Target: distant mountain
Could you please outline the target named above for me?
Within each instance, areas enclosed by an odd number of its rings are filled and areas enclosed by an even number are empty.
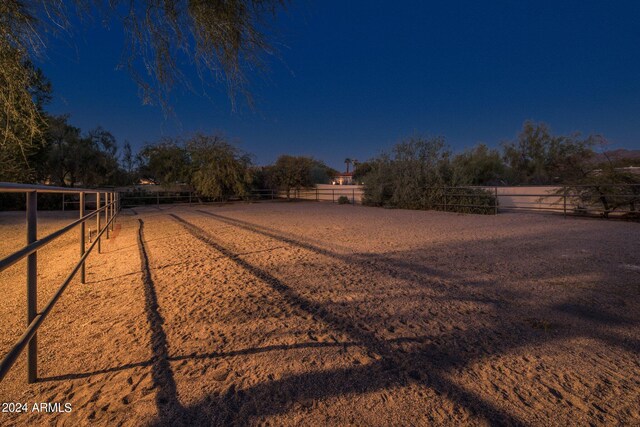
[[[627,163],[633,163],[640,162],[640,150],[616,149],[617,150],[606,151],[602,153],[597,153],[593,160],[596,163],[600,163],[605,162],[609,160],[616,163],[620,162]]]

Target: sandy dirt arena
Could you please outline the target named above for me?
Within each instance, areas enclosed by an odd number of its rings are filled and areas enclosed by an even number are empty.
[[[39,331],[39,383],[27,385],[24,354],[0,386],[0,402],[29,402],[28,413],[0,413],[0,425],[391,425],[640,425],[640,225],[631,223],[522,214],[490,216],[385,209],[312,202],[149,208],[123,211],[112,237],[87,261],[87,285],[74,280]],[[26,327],[24,261],[0,273],[0,353],[3,357]],[[39,252],[39,300],[42,307],[80,257],[76,229]],[[0,213],[0,257],[24,245],[23,213]],[[41,236],[70,221],[77,213],[44,213],[39,217]],[[31,412],[31,404],[41,402],[71,403],[71,413]]]

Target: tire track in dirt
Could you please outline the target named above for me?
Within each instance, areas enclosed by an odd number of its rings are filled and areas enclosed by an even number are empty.
[[[373,389],[386,389],[392,384],[402,387],[412,384],[422,384],[434,389],[437,395],[444,393],[461,407],[469,410],[473,416],[504,425],[524,425],[519,419],[501,410],[489,402],[460,387],[438,371],[445,366],[433,366],[427,378],[423,378],[416,370],[411,368],[411,363],[417,362],[412,356],[420,357],[420,354],[401,355],[385,341],[377,337],[375,333],[353,323],[352,319],[347,318],[329,311],[322,304],[314,302],[302,296],[275,276],[239,257],[237,253],[219,243],[206,231],[175,214],[168,214],[176,221],[184,227],[191,235],[224,255],[239,266],[261,280],[282,296],[290,307],[302,315],[306,316],[310,315],[319,319],[335,331],[345,335],[353,341],[362,344],[370,353],[375,361],[368,367],[373,370],[385,372],[385,380],[373,387]],[[294,245],[300,242],[290,241],[280,238],[278,240]],[[361,368],[354,368],[354,372],[360,372]],[[345,373],[343,378],[348,378],[349,374]]]
[[[287,235],[281,231],[277,231],[249,222],[216,214],[212,212],[198,209],[196,212],[213,218],[222,223],[242,229],[301,249],[316,254],[347,264],[354,264],[367,273],[377,276],[389,276],[412,282],[425,279],[425,275],[446,279],[446,283],[441,280],[430,280],[429,285],[432,289],[442,292],[462,291],[463,286],[457,282],[463,281],[468,285],[475,285],[477,282],[471,282],[456,275],[442,270],[427,266],[422,266],[422,271],[418,274],[410,269],[407,264],[380,254],[373,254],[367,255],[348,253],[337,253],[312,243]],[[504,302],[498,293],[487,299],[487,295],[482,296],[496,306]],[[478,297],[472,286],[463,291],[470,296]],[[394,263],[394,269],[389,268],[389,261]]]
[[[446,354],[442,351],[435,351],[434,356],[456,357],[463,363],[450,365],[454,368],[446,374],[456,373],[451,378],[464,374],[463,386],[477,395],[495,396],[511,406],[528,406],[535,405],[535,411],[525,411],[526,418],[541,420],[554,414],[559,404],[569,408],[570,413],[564,412],[566,419],[603,420],[585,405],[592,399],[584,399],[584,404],[570,385],[564,385],[562,393],[557,392],[558,387],[552,359],[549,366],[543,365],[544,369],[536,368],[536,377],[550,381],[551,386],[538,390],[539,380],[533,382],[523,375],[522,367],[529,368],[534,360],[541,360],[534,352],[532,360],[518,359],[509,354],[521,346],[527,355],[536,344],[551,344],[563,349],[565,357],[575,357],[574,350],[571,341],[581,335],[574,336],[571,329],[554,330],[552,334],[535,334],[526,328],[522,330],[520,317],[500,319],[487,329],[477,330],[477,336],[481,339],[488,336],[497,346],[488,352],[492,359],[496,356],[503,358],[495,363],[488,363],[480,357],[476,362],[476,356],[467,354],[470,345],[475,347],[470,330],[463,334],[455,331],[443,340],[453,342],[452,349],[463,353]],[[307,242],[301,237],[292,237],[284,232],[245,221],[200,210],[198,212],[214,218],[225,224],[235,224],[238,228],[252,232],[270,239],[291,244],[299,248],[340,260],[349,257]],[[373,273],[377,271],[386,274],[390,274],[385,256],[380,257],[381,262],[379,266],[371,266],[361,255],[355,255],[350,258],[363,268]],[[478,294],[468,292],[464,287],[450,290],[449,294],[459,293],[458,297],[464,293],[468,297],[486,299],[486,289]],[[595,397],[600,406],[607,405],[608,398],[617,398],[615,386],[606,393]],[[611,339],[612,344],[623,349],[634,351],[634,342]],[[605,358],[600,362],[594,359],[593,363],[579,364],[575,367],[589,372],[606,360]],[[518,313],[499,300],[498,312],[508,315]],[[523,384],[522,390],[532,402],[527,402],[515,392],[511,394],[502,390],[511,387],[518,391]],[[491,379],[477,384],[472,380],[478,369],[483,376],[491,377]],[[591,330],[586,336],[607,342],[607,336]],[[633,419],[632,411],[618,410],[619,419]],[[443,364],[435,363],[436,370],[442,368],[444,374],[447,367],[447,361]],[[511,371],[503,366],[504,362],[515,364],[515,370]],[[628,385],[623,383],[615,385],[623,390],[628,389]],[[478,390],[487,384],[494,388],[490,390]],[[613,355],[617,362],[621,362],[619,352]],[[604,320],[619,319],[608,315]],[[408,263],[393,264],[401,268]],[[462,342],[462,346],[455,345],[455,341]],[[589,375],[591,380],[600,381]],[[395,278],[400,275],[393,273]]]
[[[143,219],[138,219],[139,224],[138,235],[138,244],[145,295],[145,310],[151,333],[152,363],[152,379],[154,386],[158,388],[156,400],[160,425],[173,425],[177,419],[183,422],[187,421],[185,408],[180,404],[177,394],[177,387],[169,361],[169,355],[167,337],[163,327],[164,320],[159,311],[159,305],[149,263],[149,259],[144,240],[144,223]]]

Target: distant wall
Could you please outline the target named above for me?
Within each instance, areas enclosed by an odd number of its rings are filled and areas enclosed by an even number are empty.
[[[564,212],[564,197],[554,194],[563,188],[558,186],[520,186],[518,187],[495,187],[497,190],[499,209],[504,210],[514,209],[523,210],[545,210],[559,212]],[[567,209],[573,209],[568,202]]]
[[[493,193],[497,192],[499,208],[503,210],[515,209],[520,210],[545,210],[562,212],[564,208],[563,198],[554,194],[557,190],[563,188],[558,186],[527,186],[517,187],[481,187]],[[315,189],[301,190],[299,198],[308,200],[331,201],[336,201],[340,195],[346,195],[352,202],[355,198],[355,203],[362,204],[364,185],[342,185],[318,184]],[[568,205],[567,209],[573,208]]]
[[[340,196],[345,196],[349,199],[351,203],[362,204],[363,186],[361,185],[342,185],[318,184],[313,188],[299,191],[296,195],[297,198],[307,200],[330,201],[336,202]],[[294,195],[292,190],[292,192],[292,198]]]

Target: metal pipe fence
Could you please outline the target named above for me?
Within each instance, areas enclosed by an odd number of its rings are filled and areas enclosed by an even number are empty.
[[[169,191],[163,192],[119,192],[123,208],[142,206],[154,206],[159,207],[160,205],[171,204],[200,204],[224,201],[251,200],[273,200],[279,197],[276,190],[253,190],[245,195],[228,195],[222,199],[216,199],[202,196],[193,191],[183,192],[173,192]]]
[[[640,184],[606,184],[604,185],[547,186],[527,186],[515,187],[493,186],[448,186],[430,187],[414,192],[411,202],[398,207],[437,210],[451,212],[486,214],[498,214],[502,212],[535,212],[558,213],[567,216],[586,216],[631,217],[639,215],[638,210],[640,206]],[[267,189],[253,190],[243,195],[230,195],[221,200],[211,199],[199,196],[194,192],[149,192],[121,193],[122,203],[125,207],[182,203],[186,204],[241,200],[252,201],[284,199],[296,200],[330,201],[336,203],[344,196],[350,204],[367,203],[364,187],[347,185],[343,186],[338,185],[329,187],[325,186],[292,189],[288,191]]]
[[[640,214],[640,184],[603,184],[597,185],[551,186],[524,186],[516,187],[494,186],[449,186],[427,187],[415,192],[410,204],[411,208],[420,209],[432,209],[453,212],[495,214],[502,212],[541,212],[562,214],[566,216],[596,216],[637,218]],[[335,202],[338,195],[346,195],[352,203],[367,203],[364,187],[354,186],[336,186],[336,189],[308,189],[296,194],[297,198],[323,200],[328,192],[332,194],[331,200]]]
[[[27,349],[27,382],[32,383],[37,380],[37,331],[75,275],[80,271],[80,282],[85,284],[85,260],[97,245],[99,252],[103,233],[107,233],[106,238],[109,238],[109,228],[113,229],[113,225],[121,207],[119,195],[113,191],[94,189],[83,189],[7,183],[0,183],[0,193],[25,193],[26,199],[27,245],[0,260],[0,273],[26,257],[27,263],[26,279],[27,295],[27,329],[15,344],[0,362],[0,382],[5,377],[25,348]],[[65,234],[80,224],[79,242],[80,250],[80,258],[68,276],[42,310],[38,311],[37,291],[38,261],[38,251],[57,238]],[[42,238],[37,237],[38,210],[38,195],[42,193],[78,194],[79,198],[79,219]],[[96,217],[97,227],[96,238],[87,249],[85,241],[85,222]],[[87,194],[95,194],[96,209],[89,213],[85,213]],[[102,229],[100,219],[104,213],[104,226]]]
[[[350,204],[361,203],[362,192],[356,188],[336,186],[336,188],[330,189],[308,188],[300,188],[292,189],[288,192],[284,190],[266,189],[254,189],[242,195],[228,195],[222,199],[209,198],[199,195],[195,192],[173,192],[169,191],[163,192],[119,192],[123,208],[143,206],[157,206],[168,204],[201,204],[234,201],[261,201],[287,199],[296,201],[301,200],[329,201],[337,202],[341,195],[348,198]]]

